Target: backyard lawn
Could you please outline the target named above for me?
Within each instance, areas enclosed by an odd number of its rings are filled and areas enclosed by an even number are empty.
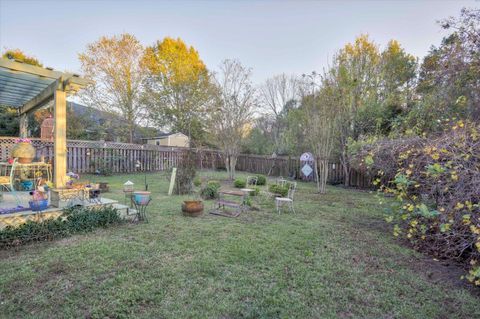
[[[148,174],[148,181],[153,200],[149,210],[150,223],[126,224],[52,242],[34,244],[0,252],[0,317],[33,318],[98,318],[337,318],[467,318],[480,317],[479,296],[460,281],[462,271],[421,255],[394,239],[384,222],[374,194],[329,186],[327,195],[317,195],[313,184],[299,183],[296,201],[297,214],[286,213],[279,215],[275,213],[273,201],[261,196],[253,202],[260,209],[248,212],[235,219],[206,214],[198,218],[182,217],[179,204],[187,197],[167,196],[168,182],[164,174]],[[123,201],[122,184],[129,179],[139,188],[143,188],[143,174],[113,176],[100,179],[110,182],[111,191],[104,196]],[[205,178],[224,179],[227,174],[205,171],[200,174]],[[207,209],[213,204],[207,201]]]

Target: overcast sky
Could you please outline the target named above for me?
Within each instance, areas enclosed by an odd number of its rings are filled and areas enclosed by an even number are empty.
[[[433,44],[437,45],[444,34],[435,21],[439,19],[458,14],[462,7],[480,7],[479,1],[416,1],[412,0],[382,1],[214,1],[92,0],[59,0],[53,1],[31,0],[0,0],[0,46],[2,51],[6,48],[18,48],[36,57],[47,66],[63,71],[81,72],[77,55],[84,50],[87,43],[93,42],[103,35],[110,35],[128,32],[136,36],[146,46],[166,36],[179,37],[196,48],[209,68],[215,70],[224,58],[237,58],[245,65],[252,68],[254,82],[259,83],[271,76],[282,72],[300,74],[322,69],[336,51],[362,33],[368,33],[373,40],[383,47],[390,39],[397,39],[409,53],[422,58]]]

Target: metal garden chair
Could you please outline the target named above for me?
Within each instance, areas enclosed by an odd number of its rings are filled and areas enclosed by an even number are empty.
[[[18,207],[20,201],[18,196],[16,193],[14,186],[14,176],[17,164],[17,159],[15,158],[12,164],[9,175],[8,173],[7,175],[8,170],[7,170],[3,173],[4,172],[1,173],[6,175],[0,175],[0,190],[4,191],[11,192],[15,199]]]
[[[281,207],[285,205],[288,205],[290,209],[293,213],[295,213],[294,204],[294,195],[296,190],[297,184],[296,182],[291,182],[293,183],[289,183],[289,187],[287,197],[277,197],[275,198],[276,208],[277,212],[280,213]]]
[[[256,186],[258,181],[258,177],[256,176],[247,176],[246,182],[247,180],[247,187],[248,185],[252,185]]]

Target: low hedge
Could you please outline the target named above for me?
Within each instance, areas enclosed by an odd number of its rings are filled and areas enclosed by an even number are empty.
[[[273,184],[269,186],[269,191],[274,194],[281,195],[279,196],[284,197],[288,195],[289,186],[282,186],[277,184]]]
[[[8,226],[4,229],[0,231],[0,248],[4,248],[8,247],[21,245],[36,241],[46,241],[66,237],[77,233],[88,232],[97,228],[106,227],[123,222],[116,209],[112,207],[103,207],[99,209],[90,209],[82,207],[69,208],[64,210],[63,215],[57,218],[48,219],[41,222],[36,222],[30,221],[17,227]]]
[[[264,175],[258,174],[260,175],[256,175],[257,179],[257,184],[258,186],[262,186],[267,184],[267,179],[265,175]]]
[[[234,182],[234,187],[239,188],[245,188],[247,183],[245,179],[236,179]]]
[[[218,192],[220,188],[220,183],[217,181],[210,180],[212,181],[208,181],[206,186],[201,189],[200,194],[201,197],[206,200],[218,198],[219,194]]]

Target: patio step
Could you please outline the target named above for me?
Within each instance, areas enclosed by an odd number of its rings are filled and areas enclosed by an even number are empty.
[[[134,209],[122,204],[116,203],[111,206],[117,210],[120,216],[121,217],[128,220],[133,219],[133,218],[137,213],[138,212]]]

